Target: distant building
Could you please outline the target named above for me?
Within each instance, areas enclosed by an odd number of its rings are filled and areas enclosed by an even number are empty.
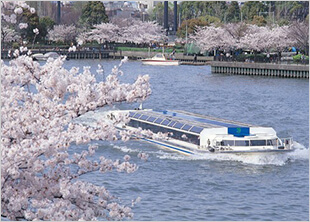
[[[148,20],[148,15],[146,11],[148,10],[149,6],[148,2],[146,1],[137,1],[139,2],[133,1],[110,1],[108,2],[103,2],[105,7],[106,13],[107,14],[109,18],[137,18],[143,20],[143,21]]]

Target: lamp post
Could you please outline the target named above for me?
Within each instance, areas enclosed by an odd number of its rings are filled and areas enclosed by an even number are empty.
[[[61,20],[61,1],[57,1],[57,23],[60,24]]]
[[[166,34],[168,37],[168,28],[169,30],[168,23],[168,1],[164,1],[164,29],[166,30]]]
[[[188,41],[188,28],[187,19],[186,21],[186,55],[188,55],[188,49],[187,51],[188,45],[187,46]]]

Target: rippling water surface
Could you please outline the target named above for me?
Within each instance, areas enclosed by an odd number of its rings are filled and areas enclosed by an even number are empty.
[[[123,174],[113,173],[88,175],[84,179],[107,187],[113,195],[121,197],[122,204],[131,204],[131,200],[141,196],[141,202],[133,208],[134,220],[222,220],[290,220],[309,221],[309,142],[309,83],[307,79],[291,79],[251,76],[212,74],[210,66],[189,66],[167,67],[144,66],[138,61],[132,61],[125,64],[122,69],[125,74],[120,78],[124,81],[133,82],[138,75],[149,74],[152,87],[152,94],[144,104],[144,108],[167,109],[178,109],[254,124],[273,127],[278,133],[278,137],[285,137],[292,136],[295,141],[295,146],[301,149],[289,154],[271,155],[248,155],[244,156],[229,154],[212,154],[196,157],[188,157],[167,151],[150,144],[136,141],[123,142],[99,142],[100,146],[97,156],[102,155],[114,159],[121,159],[125,154],[129,154],[134,162],[140,166],[138,171],[132,174]],[[91,70],[96,73],[97,64],[103,65],[106,74],[110,73],[112,67],[120,62],[113,60],[71,60],[64,63],[67,68],[74,67],[92,66]],[[138,159],[137,154],[142,151],[150,155],[147,162]],[[136,108],[139,104],[129,105],[122,104],[116,108]],[[73,152],[80,151],[86,146],[72,146]],[[97,80],[102,80],[103,75],[97,75]]]

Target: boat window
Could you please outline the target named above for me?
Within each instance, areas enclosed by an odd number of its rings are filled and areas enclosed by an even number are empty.
[[[156,123],[160,124],[163,120],[164,119],[158,118],[157,118],[155,122]]]
[[[178,129],[182,129],[180,128],[185,124],[177,122],[173,127]]]
[[[166,132],[170,132],[174,134],[171,135],[171,137],[176,139],[185,141],[191,143],[199,145],[200,144],[199,139],[199,137],[188,133],[181,132],[176,130],[170,129],[164,129],[168,131]]]
[[[188,130],[192,127],[191,125],[185,124],[182,129],[183,130],[189,131]]]
[[[171,127],[176,123],[176,121],[172,121],[167,125]]]
[[[221,141],[221,146],[229,146],[227,145],[231,146],[234,146],[234,140],[225,140]]]
[[[195,126],[193,126],[190,131],[191,132],[200,133],[203,129],[203,128]]]
[[[145,120],[150,116],[144,115],[143,115],[138,119]]]
[[[151,116],[146,120],[149,122],[155,122],[153,121],[157,118]]]
[[[129,112],[129,117],[132,117],[136,114],[134,112]]]
[[[141,115],[142,114],[136,113],[133,117],[138,119]]]
[[[265,146],[266,144],[266,140],[250,140],[250,145],[253,146]]]
[[[168,125],[168,124],[170,121],[166,119],[160,124],[162,125],[166,125],[164,126]]]
[[[270,146],[276,146],[277,144],[277,139],[273,139],[271,140],[267,140],[267,145]]]
[[[235,146],[249,146],[249,141],[247,140],[236,140],[235,142]]]

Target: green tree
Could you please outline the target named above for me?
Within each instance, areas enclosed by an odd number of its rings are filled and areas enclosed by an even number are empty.
[[[240,10],[239,5],[237,1],[232,1],[230,5],[229,5],[227,9],[226,20],[228,22],[233,22],[233,23],[241,21],[240,20]]]
[[[80,20],[81,24],[86,26],[88,28],[93,27],[94,25],[108,22],[108,16],[106,15],[105,8],[102,1],[90,1],[83,7],[82,12],[82,14],[80,18]]]
[[[185,2],[181,2],[180,7],[181,16],[183,20],[185,20],[200,17],[198,16],[203,16],[207,14],[207,11],[206,11],[208,4],[208,2],[202,1],[183,1]]]
[[[309,1],[294,1],[293,3],[292,1],[292,6],[289,11],[290,16],[291,18],[299,20],[304,21],[306,17],[309,13]]]
[[[242,18],[243,20],[252,21],[255,15],[256,16],[260,16],[260,13],[264,13],[268,11],[268,6],[262,2],[256,1],[246,1],[242,7],[241,10],[242,14]]]
[[[36,12],[35,13],[31,13],[28,9],[23,9],[23,13],[21,15],[20,21],[23,23],[27,23],[28,25],[29,26],[25,29],[20,30],[21,35],[23,40],[28,40],[28,42],[32,42],[34,38],[35,34],[34,35],[33,29],[38,28],[39,30],[39,34],[36,38],[37,42],[38,41],[42,40],[42,33],[39,26],[39,18]]]
[[[177,32],[177,36],[181,38],[185,38],[186,36],[186,30],[187,28],[187,33],[188,35],[194,33],[196,29],[197,26],[207,26],[209,23],[202,17],[198,17],[200,18],[195,18],[183,21]]]
[[[204,21],[205,21],[209,24],[215,24],[216,26],[220,25],[221,21],[220,18],[213,16],[209,15],[205,15],[205,16],[198,17],[200,18]]]
[[[36,41],[41,42],[45,42],[46,36],[48,34],[48,30],[52,28],[53,28],[54,24],[55,24],[54,20],[49,17],[45,17],[39,18],[39,17],[35,11],[35,13],[31,13],[28,9],[24,9],[23,13],[21,15],[20,21],[24,23],[27,23],[28,25],[27,29],[24,29],[20,30],[21,35],[23,39],[29,41],[27,42],[32,42],[34,39],[35,35],[33,31],[36,27],[39,31],[39,33],[36,37]]]
[[[218,17],[222,22],[225,22],[227,10],[227,3],[224,1],[216,1],[212,2],[208,2],[206,11],[209,15]]]
[[[150,20],[155,21],[159,24],[163,26],[164,24],[164,6],[163,2],[158,2],[153,9],[149,12],[150,16]],[[169,27],[172,27],[173,25],[173,19],[174,15],[173,8],[173,3],[169,2],[168,3],[168,23]]]
[[[258,16],[256,15],[253,17],[252,24],[259,26],[264,26],[268,23],[267,22],[263,16]]]
[[[39,34],[41,37],[41,41],[46,38],[47,35],[49,30],[51,30],[55,24],[55,21],[49,17],[41,17],[43,18],[39,18],[39,23],[38,28],[40,32],[40,34]]]

